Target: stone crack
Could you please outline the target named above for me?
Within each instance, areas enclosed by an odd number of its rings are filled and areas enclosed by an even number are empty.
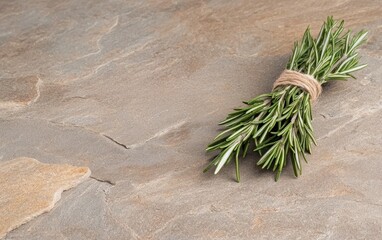
[[[124,144],[119,142],[113,138],[107,135],[103,134],[101,134],[102,136],[108,139],[114,143],[124,148],[125,149],[129,149],[129,147],[128,147]]]
[[[90,176],[90,178],[95,180],[99,182],[105,183],[109,183],[107,184],[114,186],[116,185],[116,183],[106,179],[102,179],[92,176]]]

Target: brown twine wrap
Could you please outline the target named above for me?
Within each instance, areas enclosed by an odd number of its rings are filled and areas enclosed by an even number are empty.
[[[291,85],[296,86],[300,88],[309,93],[312,102],[316,101],[320,94],[321,94],[322,90],[321,84],[313,77],[310,75],[304,74],[296,71],[288,70],[284,70],[281,74],[279,78],[275,81],[273,85],[273,89],[281,85]]]

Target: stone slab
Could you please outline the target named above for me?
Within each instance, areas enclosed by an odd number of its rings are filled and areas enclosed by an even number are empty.
[[[66,165],[44,164],[35,159],[23,157],[9,161],[0,163],[0,190],[0,238],[4,237],[6,233],[31,220],[37,216],[49,211],[53,208],[56,202],[60,200],[62,192],[71,188],[84,181],[90,174],[90,170],[85,167],[77,167]]]
[[[23,107],[9,107],[0,109],[0,162],[23,156],[30,156],[48,163],[86,166],[92,169],[92,180],[67,193],[69,197],[58,203],[59,211],[51,211],[11,232],[6,239],[43,239],[137,239],[378,239],[382,234],[382,175],[378,172],[382,167],[382,130],[379,126],[382,118],[382,27],[382,10],[380,0],[267,1],[263,0],[212,1],[185,0],[144,1],[36,0],[0,1],[0,79],[20,79],[30,76],[40,77],[39,97]],[[369,29],[369,39],[360,51],[361,61],[368,64],[367,68],[355,74],[357,79],[327,84],[314,109],[314,130],[318,145],[303,166],[303,175],[295,180],[291,166],[287,166],[279,183],[273,183],[273,173],[261,171],[256,167],[257,155],[251,154],[241,163],[242,183],[234,183],[235,166],[228,166],[216,176],[211,173],[201,174],[212,155],[203,151],[219,129],[218,122],[243,101],[270,90],[274,81],[285,67],[294,42],[300,38],[309,24],[314,35],[328,15],[346,20],[346,26],[354,30]],[[87,221],[81,221],[81,212]],[[83,195],[76,197],[84,189]]]

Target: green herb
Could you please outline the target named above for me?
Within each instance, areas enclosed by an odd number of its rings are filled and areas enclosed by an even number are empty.
[[[306,153],[310,154],[312,143],[316,144],[313,134],[311,104],[310,97],[308,93],[296,86],[278,86],[270,93],[261,95],[245,103],[246,107],[235,109],[221,124],[226,127],[205,150],[210,151],[217,150],[221,152],[210,162],[204,172],[215,166],[215,175],[219,172],[222,167],[234,160],[236,167],[236,180],[240,182],[239,161],[240,156],[245,157],[250,146],[254,146],[254,151],[258,152],[261,157],[257,164],[263,169],[271,169],[276,172],[275,177],[276,182],[287,162],[291,161],[295,176],[298,177],[302,172],[301,160],[306,160]],[[366,65],[359,65],[358,47],[365,42],[367,31],[361,31],[354,35],[349,31],[344,32],[344,21],[335,21],[331,16],[324,23],[316,39],[313,38],[308,27],[305,32],[301,41],[295,43],[293,52],[285,68],[312,76],[321,84],[334,80],[345,80],[350,77],[354,78],[352,73],[365,67]]]

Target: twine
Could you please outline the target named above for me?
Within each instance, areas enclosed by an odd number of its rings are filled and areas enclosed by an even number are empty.
[[[321,94],[322,90],[321,84],[313,77],[310,75],[304,74],[296,71],[288,70],[284,70],[281,74],[279,78],[275,81],[273,85],[273,89],[281,85],[291,85],[296,86],[300,88],[309,93],[312,102],[316,101],[320,94]]]

